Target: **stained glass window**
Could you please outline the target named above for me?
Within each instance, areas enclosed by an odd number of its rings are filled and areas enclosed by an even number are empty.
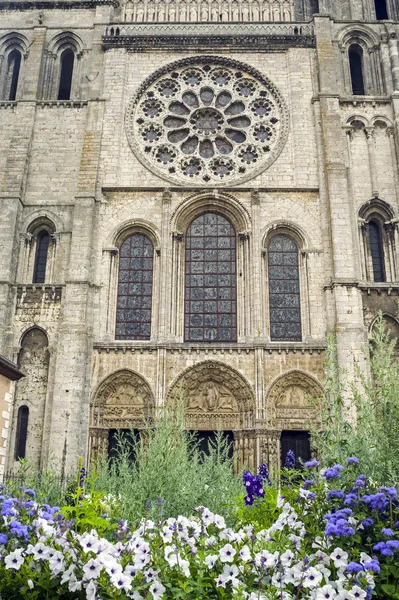
[[[17,50],[13,50],[10,54],[8,58],[8,66],[6,86],[6,99],[10,101],[15,101],[16,99],[18,84],[21,62],[21,53]]]
[[[302,341],[301,327],[300,292],[298,254],[298,248],[296,242],[287,235],[277,235],[270,241],[268,252],[269,297],[270,307],[270,332],[272,341]]]
[[[26,448],[28,427],[29,413],[29,408],[26,406],[20,406],[18,410],[17,421],[16,435],[15,452],[15,461],[25,457],[26,453]]]
[[[133,234],[124,241],[120,249],[117,307],[116,326],[116,339],[149,340],[151,335],[151,318],[153,275],[153,243],[143,234]]]
[[[50,238],[49,234],[45,229],[38,234],[37,239],[36,252],[34,272],[33,279],[33,283],[45,283],[46,270],[48,253]]]
[[[192,342],[235,342],[237,338],[236,323],[236,233],[230,221],[223,216],[213,213],[205,213],[192,222],[187,232],[186,241],[185,294],[185,341]]]
[[[372,259],[374,282],[385,282],[384,264],[384,260],[382,242],[380,228],[378,223],[372,220],[369,224],[369,235],[370,251]]]

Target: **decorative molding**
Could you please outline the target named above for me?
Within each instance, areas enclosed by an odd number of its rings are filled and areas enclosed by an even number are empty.
[[[118,0],[2,0],[0,3],[0,11],[13,10],[51,9],[59,9],[63,10],[78,9],[94,9],[98,5],[111,5],[116,7],[119,3]]]
[[[123,0],[123,21],[130,22],[215,22],[290,22],[294,14],[294,0],[196,0]]]
[[[123,47],[132,52],[142,52],[148,49],[157,50],[196,49],[227,49],[239,51],[274,52],[294,47],[315,48],[315,39],[312,25],[244,23],[191,23],[179,24],[171,23],[159,24],[137,23],[132,25],[120,26],[107,26],[103,38],[103,48]]]
[[[199,56],[186,58],[169,64],[156,71],[143,82],[127,107],[125,120],[126,132],[131,149],[142,164],[166,180],[184,185],[190,182],[217,187],[249,180],[273,164],[282,151],[288,137],[289,118],[286,103],[275,85],[261,73],[247,64],[219,56]]]

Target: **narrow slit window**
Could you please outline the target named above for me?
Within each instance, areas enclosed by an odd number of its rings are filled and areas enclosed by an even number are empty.
[[[43,231],[38,234],[37,241],[35,263],[33,279],[33,283],[45,283],[46,272],[48,253],[49,244],[50,240],[50,236],[47,231]]]
[[[387,9],[387,4],[386,0],[375,0],[375,5],[376,19],[379,20],[385,20],[389,19],[389,17]]]
[[[222,216],[214,213],[205,213],[194,220],[188,229],[186,239],[185,284],[185,342],[237,342],[236,275],[236,232],[229,220]]]
[[[352,91],[354,95],[365,95],[365,91],[363,69],[363,51],[361,47],[357,44],[352,44],[349,49],[349,55],[350,71],[352,87]]]
[[[372,260],[373,274],[374,282],[385,282],[384,256],[380,226],[376,221],[370,221],[369,224],[369,236],[370,252]]]
[[[117,305],[116,328],[116,339],[135,340],[150,340],[151,332],[152,293],[153,283],[153,244],[145,234],[133,234],[124,241],[120,249]]]
[[[60,79],[58,95],[58,100],[69,100],[71,95],[72,81],[74,62],[74,54],[72,50],[66,48],[61,55],[60,62]]]
[[[296,242],[287,235],[277,235],[271,240],[268,250],[269,299],[270,311],[270,335],[272,341],[302,341],[301,323],[300,292],[299,272],[298,249]]]
[[[26,457],[26,448],[28,428],[29,414],[29,408],[26,406],[22,406],[18,409],[17,424],[16,432],[15,455],[15,460],[22,459]]]
[[[18,84],[21,62],[21,53],[17,50],[13,50],[10,54],[8,58],[8,64],[6,80],[6,98],[10,101],[14,101],[16,100]]]

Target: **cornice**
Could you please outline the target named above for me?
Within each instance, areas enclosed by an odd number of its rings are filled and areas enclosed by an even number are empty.
[[[309,24],[243,23],[238,22],[226,23],[203,22],[197,23],[149,23],[111,24],[105,28],[103,39],[103,49],[118,48],[125,48],[132,52],[143,52],[148,49],[155,50],[180,50],[183,46],[184,50],[213,49],[248,50],[260,52],[267,52],[280,51],[293,47],[300,47],[315,48],[315,40],[313,26]]]
[[[98,5],[107,5],[118,6],[118,0],[0,0],[0,11],[13,10],[21,10],[42,9],[40,10],[49,9],[94,9]]]

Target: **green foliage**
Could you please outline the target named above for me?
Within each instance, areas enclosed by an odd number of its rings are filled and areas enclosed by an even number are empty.
[[[41,472],[34,468],[27,459],[20,459],[18,472],[12,475],[7,476],[4,482],[4,489],[12,495],[18,495],[21,487],[30,488],[35,489],[38,502],[47,503],[53,505],[59,505],[64,502],[65,490],[65,483],[60,476],[60,470],[57,465],[53,465]]]
[[[100,535],[105,535],[105,533],[117,528],[117,526],[109,521],[105,512],[104,495],[102,491],[95,491],[96,475],[92,474],[86,479],[82,474],[82,463],[80,459],[78,471],[76,478],[67,489],[66,500],[69,503],[61,507],[60,512],[71,525],[75,531],[81,534],[85,532],[90,532],[94,527]]]
[[[175,517],[179,514],[188,516],[192,514],[195,507],[203,505],[215,512],[228,516],[232,512],[231,499],[243,493],[240,479],[233,474],[233,463],[229,456],[229,444],[220,431],[214,441],[210,441],[208,456],[199,450],[195,435],[185,430],[183,403],[181,400],[177,406],[166,406],[152,424],[148,424],[143,432],[139,441],[134,441],[134,436],[129,440],[119,438],[117,457],[111,461],[105,460],[96,466],[97,476],[95,488],[114,498],[117,516],[130,522],[135,522],[144,516],[157,517]]]
[[[355,455],[359,458],[365,470],[378,484],[399,484],[399,462],[396,458],[399,454],[399,359],[396,353],[396,347],[387,330],[381,313],[374,327],[370,350],[365,356],[366,370],[357,370],[357,387],[353,386],[351,394],[346,394],[342,382],[345,377],[345,372],[337,366],[335,338],[330,337],[327,357],[325,394],[318,406],[322,427],[312,427],[312,443],[317,449],[323,462],[327,465],[343,462],[347,456]]]

